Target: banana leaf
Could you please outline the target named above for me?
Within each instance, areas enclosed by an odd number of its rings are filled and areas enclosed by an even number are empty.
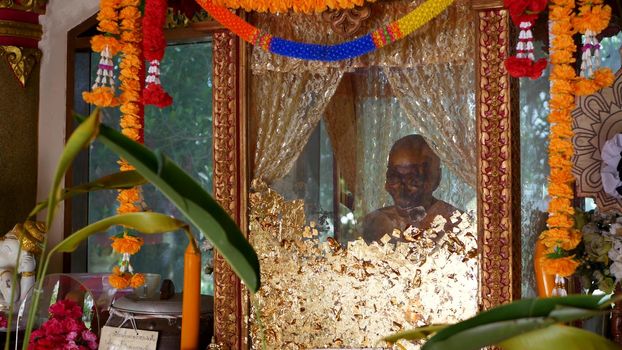
[[[498,344],[504,350],[553,350],[557,349],[568,350],[620,350],[622,347],[594,333],[582,329],[560,325],[552,325],[552,326],[526,333],[522,335],[514,337]]]
[[[252,292],[256,292],[260,285],[260,278],[259,261],[255,252],[243,235],[237,225],[224,209],[190,176],[167,157],[159,153],[155,153],[144,146],[129,139],[111,128],[101,124],[98,139],[107,147],[134,166],[136,170],[173,202],[189,221],[196,225],[229,264],[234,271]]]
[[[187,224],[164,214],[148,212],[139,212],[118,215],[106,218],[85,227],[77,231],[62,241],[50,250],[46,257],[42,268],[43,274],[47,271],[51,256],[55,253],[69,253],[75,251],[79,244],[90,236],[116,225],[120,225],[137,230],[145,234],[154,234],[172,232],[182,228],[188,237],[190,243],[196,251],[198,248]],[[38,306],[43,283],[43,277],[37,281],[37,287],[33,290],[32,305],[31,312],[29,312],[26,330],[25,330],[23,350],[27,350],[31,332],[34,325],[35,316]]]
[[[126,189],[145,184],[147,182],[137,171],[131,170],[133,171],[125,171],[111,174],[88,183],[69,188],[62,191],[61,201],[68,199],[80,194],[103,190]],[[29,218],[37,214],[48,206],[48,201],[43,201],[38,203],[29,215]]]
[[[430,326],[419,327],[412,330],[408,330],[395,333],[389,336],[382,338],[382,342],[383,341],[390,343],[394,343],[401,339],[408,340],[417,340],[424,339],[433,334],[449,326],[447,325],[432,325]]]
[[[462,350],[479,349],[485,346],[500,343],[519,335],[556,324],[591,317],[608,311],[602,310],[617,300],[606,299],[601,296],[578,295],[576,296],[521,300],[483,312],[472,318],[441,330],[433,336],[423,345],[422,350],[449,350],[458,349]]]
[[[78,126],[72,134],[67,142],[59,160],[54,176],[48,202],[48,210],[46,218],[46,227],[50,228],[57,208],[57,204],[62,200],[63,192],[60,186],[62,180],[65,174],[80,151],[91,143],[97,135],[99,124],[99,109],[95,109],[88,118]],[[40,278],[39,273],[37,278]]]

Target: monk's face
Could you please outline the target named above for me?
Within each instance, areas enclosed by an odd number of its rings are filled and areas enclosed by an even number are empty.
[[[432,194],[438,185],[440,177],[438,166],[438,157],[426,147],[421,149],[404,148],[396,149],[390,154],[386,177],[385,188],[392,197],[396,206],[403,208],[410,208],[424,205],[428,201],[432,198]]]

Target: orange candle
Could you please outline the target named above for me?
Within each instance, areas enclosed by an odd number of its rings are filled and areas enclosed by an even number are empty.
[[[184,280],[183,295],[182,318],[181,341],[181,350],[196,350],[199,346],[200,303],[200,285],[201,257],[200,252],[195,251],[193,245],[189,244],[186,250],[184,258]]]
[[[546,247],[542,244],[540,238],[536,242],[534,256],[534,262],[535,276],[537,287],[538,297],[548,297],[552,296],[552,291],[555,285],[555,276],[546,273],[541,262],[546,253]]]

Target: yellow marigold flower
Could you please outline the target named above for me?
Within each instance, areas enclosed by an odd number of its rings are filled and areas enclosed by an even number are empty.
[[[132,31],[124,31],[121,35],[121,40],[127,43],[140,43],[141,41],[141,36],[139,33]]]
[[[562,213],[570,215],[574,215],[575,210],[574,209],[571,204],[571,200],[567,198],[552,198],[549,204],[549,211],[552,212]]]
[[[122,237],[110,237],[113,242],[111,245],[114,251],[121,254],[128,254],[132,255],[137,253],[140,249],[144,243],[143,239],[141,238],[129,235],[125,232]]]
[[[570,234],[569,234],[568,230],[562,229],[552,228],[542,232],[539,238],[541,240],[545,247],[549,248],[553,248],[560,245],[560,241],[561,242],[570,238]]]
[[[580,264],[577,260],[574,259],[574,255],[569,257],[560,258],[554,259],[549,259],[543,256],[543,266],[546,273],[551,274],[557,274],[563,277],[568,277],[572,275]]]
[[[561,65],[554,65],[551,70],[551,73],[550,78],[553,80],[573,80],[576,76],[576,74],[574,68],[567,64],[563,64]]]
[[[601,88],[611,86],[613,83],[615,77],[611,69],[607,67],[603,67],[594,72],[592,79],[601,87]]]
[[[131,90],[127,90],[123,92],[120,97],[122,102],[123,101],[125,102],[123,103],[138,101],[140,100],[140,95],[138,92],[138,91]]]

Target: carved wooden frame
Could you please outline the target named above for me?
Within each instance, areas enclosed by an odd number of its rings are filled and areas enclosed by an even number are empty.
[[[518,101],[518,83],[508,75],[503,63],[511,49],[511,31],[509,16],[501,0],[471,0],[477,27],[477,38],[475,54],[477,65],[477,98],[478,206],[478,227],[480,247],[480,309],[486,309],[520,298],[520,163]],[[214,188],[216,197],[241,226],[243,232],[247,233],[247,206],[248,184],[246,105],[247,48],[239,39],[229,32],[214,33]],[[246,294],[239,280],[220,256],[215,258],[215,340],[226,349],[248,349],[246,322],[248,308]]]

